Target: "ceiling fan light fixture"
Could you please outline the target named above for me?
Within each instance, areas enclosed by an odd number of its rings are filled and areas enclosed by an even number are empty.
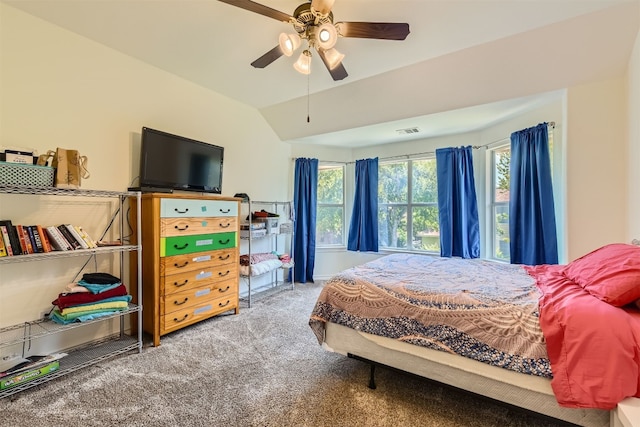
[[[324,53],[325,58],[328,68],[332,70],[341,63],[345,56],[345,55],[341,53],[335,48],[330,48],[332,49],[325,50]]]
[[[300,37],[296,34],[290,33],[292,34],[281,33],[279,37],[279,45],[282,51],[285,56],[292,56],[293,52],[300,46],[301,42]]]
[[[306,48],[300,55],[298,59],[294,64],[294,69],[302,74],[308,75],[311,71],[311,52]]]
[[[330,23],[324,23],[318,27],[315,33],[315,41],[317,46],[322,49],[326,50],[330,49],[334,47],[337,41],[338,35],[337,31],[334,25]]]

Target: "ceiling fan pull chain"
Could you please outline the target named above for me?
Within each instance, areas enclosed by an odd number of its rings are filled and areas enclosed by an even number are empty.
[[[310,123],[310,78],[310,74],[307,74],[307,123]]]

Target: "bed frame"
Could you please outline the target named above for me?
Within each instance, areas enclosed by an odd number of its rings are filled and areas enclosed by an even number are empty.
[[[586,427],[602,427],[618,425],[617,411],[610,411],[595,409],[573,409],[561,407],[556,402],[549,379],[520,373],[493,366],[457,355],[405,343],[392,339],[361,332],[330,322],[326,324],[323,348],[330,351],[398,369],[519,407],[567,422]],[[370,387],[373,386],[373,369]]]

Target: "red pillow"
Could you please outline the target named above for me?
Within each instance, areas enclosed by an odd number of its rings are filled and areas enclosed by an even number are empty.
[[[585,289],[592,295],[612,305],[620,307],[631,303],[640,298],[640,246],[619,243],[606,245],[579,258],[568,264],[563,271],[565,276]]]

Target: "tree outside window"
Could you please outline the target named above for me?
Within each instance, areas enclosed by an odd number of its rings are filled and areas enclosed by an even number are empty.
[[[318,173],[317,213],[316,222],[316,242],[318,246],[327,246],[344,245],[344,166],[326,165],[320,165]]]
[[[393,161],[379,164],[379,243],[381,247],[409,250],[440,252],[439,234],[439,223],[437,201],[437,188],[436,165],[435,158],[429,159]]]

